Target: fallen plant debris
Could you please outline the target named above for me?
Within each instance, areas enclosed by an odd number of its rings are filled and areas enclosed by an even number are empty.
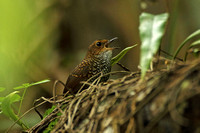
[[[117,74],[122,73],[126,75],[119,79],[111,80],[106,83],[97,85],[92,85],[87,89],[73,96],[68,96],[64,98],[54,101],[53,98],[46,100],[55,105],[56,105],[52,112],[44,118],[40,122],[27,131],[31,133],[40,132],[64,132],[83,133],[87,132],[89,133],[93,132],[116,133],[120,132],[123,133],[156,133],[154,132],[163,133],[169,133],[200,132],[200,103],[199,105],[200,97],[200,58],[189,63],[179,65],[175,65],[169,69],[164,69],[148,72],[143,81],[140,78],[140,72],[116,72]],[[53,127],[49,127],[50,123]]]

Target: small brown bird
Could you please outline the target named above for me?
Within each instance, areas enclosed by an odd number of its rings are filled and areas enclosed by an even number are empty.
[[[112,50],[116,48],[107,47],[112,42],[118,38],[116,36],[115,38],[108,40],[97,40],[92,43],[89,47],[88,51],[85,57],[79,65],[75,67],[75,68],[69,76],[65,85],[64,93],[66,93],[68,91],[73,94],[77,93],[83,84],[79,83],[82,81],[86,81],[92,77],[96,75],[98,75],[89,81],[90,83],[94,81],[99,75],[100,77],[100,72],[102,72],[104,74],[109,73],[111,70],[111,66]],[[108,80],[109,76],[110,75],[105,75],[107,76],[102,77],[100,82],[104,82]],[[84,89],[88,87],[89,86],[84,86],[83,90]]]

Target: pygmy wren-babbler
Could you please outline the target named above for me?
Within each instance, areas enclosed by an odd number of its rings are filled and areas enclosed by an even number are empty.
[[[89,79],[91,79],[87,82],[92,82],[98,77],[99,77],[101,72],[104,74],[108,73],[111,71],[111,61],[113,48],[114,49],[116,48],[108,47],[110,43],[117,39],[117,37],[114,38],[109,40],[97,40],[92,43],[89,47],[86,55],[80,64],[77,66],[75,68],[69,76],[66,82],[65,87],[63,93],[65,93],[68,91],[73,94],[77,93],[83,84],[79,83],[82,81],[86,81]],[[108,80],[109,76],[109,74],[105,76],[103,76],[100,81],[100,82],[104,82]],[[84,86],[83,89],[87,88],[85,84],[85,88]],[[90,78],[94,76],[94,78]]]

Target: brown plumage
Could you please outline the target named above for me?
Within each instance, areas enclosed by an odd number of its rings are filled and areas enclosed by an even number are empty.
[[[97,40],[95,41],[89,46],[88,51],[85,57],[79,65],[75,67],[75,68],[69,76],[66,83],[64,91],[64,93],[68,91],[72,93],[77,93],[83,84],[79,83],[82,81],[86,81],[95,75],[96,75],[100,76],[97,74],[101,72],[104,74],[109,73],[111,70],[111,66],[112,50],[115,48],[111,48],[107,46],[114,40],[118,38],[114,38],[110,40]],[[107,81],[109,77],[109,75],[102,77],[101,81]],[[93,82],[97,77],[93,78],[88,82]],[[88,87],[86,86],[85,86],[84,89]]]

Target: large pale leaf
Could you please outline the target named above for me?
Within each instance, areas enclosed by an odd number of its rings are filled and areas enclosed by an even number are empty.
[[[158,50],[160,45],[161,39],[164,33],[165,29],[165,25],[167,21],[169,15],[166,13],[158,15],[154,15],[147,13],[142,13],[140,16],[140,24],[139,29],[141,41],[142,42],[141,49],[140,64],[142,75],[141,73],[142,78],[145,76],[146,72],[149,68],[150,67],[150,63],[152,60],[153,56]]]

